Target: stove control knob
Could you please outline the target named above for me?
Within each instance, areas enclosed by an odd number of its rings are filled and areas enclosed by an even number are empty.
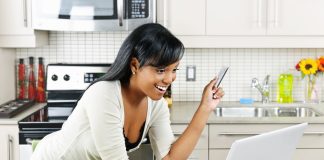
[[[66,76],[65,74],[63,78],[65,81],[69,81],[70,80],[70,76],[66,74]]]
[[[58,80],[58,76],[54,74],[54,76],[53,74],[51,78],[53,81],[57,81]]]

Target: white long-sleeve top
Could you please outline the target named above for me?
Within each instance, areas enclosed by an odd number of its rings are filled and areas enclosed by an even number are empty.
[[[32,160],[91,160],[95,159],[112,160],[123,160],[128,159],[123,132],[124,120],[124,108],[121,91],[121,85],[119,81],[100,81],[89,87],[85,92],[72,113],[64,123],[61,130],[48,135],[41,140],[32,156]],[[174,137],[171,129],[169,112],[166,101],[162,98],[161,100],[155,101],[148,98],[148,107],[145,126],[141,139],[143,140],[148,132],[153,152],[157,159],[162,159],[169,151],[174,140]],[[129,151],[130,152],[140,147],[140,143],[137,147]]]

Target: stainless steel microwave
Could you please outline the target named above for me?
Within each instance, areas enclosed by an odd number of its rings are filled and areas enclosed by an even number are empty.
[[[32,0],[32,23],[34,29],[45,30],[68,31],[125,31],[132,30],[138,26],[147,23],[156,22],[156,0]]]

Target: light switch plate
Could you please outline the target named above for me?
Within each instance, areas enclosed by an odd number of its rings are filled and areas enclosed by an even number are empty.
[[[196,79],[196,66],[192,65],[188,66],[186,68],[186,81],[195,81]]]

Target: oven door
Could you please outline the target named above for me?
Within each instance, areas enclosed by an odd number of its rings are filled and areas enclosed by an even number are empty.
[[[147,23],[155,22],[155,0],[32,0],[33,22],[33,29],[48,30],[75,31],[98,31],[131,30],[142,24]]]
[[[20,160],[30,160],[34,149],[39,141],[47,135],[56,131],[60,129],[61,128],[41,128],[43,129],[37,128],[24,128],[24,130],[20,130],[19,133],[19,144]],[[60,126],[61,126],[61,124],[57,125]],[[33,127],[32,125],[29,127]]]

